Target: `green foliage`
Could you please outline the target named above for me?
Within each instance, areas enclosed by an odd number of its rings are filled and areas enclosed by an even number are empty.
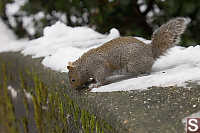
[[[38,37],[42,35],[42,30],[44,27],[52,24],[59,20],[65,23],[70,26],[77,26],[86,25],[95,28],[98,32],[104,33],[108,31],[114,27],[120,30],[121,35],[128,35],[146,37],[144,38],[150,39],[153,31],[157,27],[171,18],[178,16],[184,16],[192,19],[191,25],[190,23],[189,28],[183,37],[182,46],[188,43],[196,42],[200,40],[198,36],[200,31],[200,1],[194,0],[142,0],[91,0],[93,1],[84,0],[29,0],[25,5],[21,7],[21,11],[25,11],[25,14],[18,14],[13,17],[16,19],[17,26],[10,26],[18,35],[20,37],[29,36],[27,37],[33,38]],[[40,12],[44,13],[44,17],[40,19],[33,19],[34,26],[37,32],[30,34],[25,27],[20,26],[21,23],[20,18],[23,18],[25,16],[32,17]],[[0,9],[1,17],[5,17],[5,13],[2,16],[2,12],[6,12],[5,11],[5,6],[8,1],[0,2]],[[147,7],[141,10],[142,6],[146,6]],[[62,17],[58,15],[58,14],[62,14]]]

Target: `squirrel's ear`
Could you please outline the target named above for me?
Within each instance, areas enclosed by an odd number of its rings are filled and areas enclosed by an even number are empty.
[[[72,62],[68,62],[68,64],[67,68],[70,69],[71,69],[75,67]]]
[[[75,67],[72,62],[69,61],[68,64],[68,66],[73,67]]]
[[[69,69],[69,70],[73,68],[74,67],[68,66],[67,65],[67,69]]]

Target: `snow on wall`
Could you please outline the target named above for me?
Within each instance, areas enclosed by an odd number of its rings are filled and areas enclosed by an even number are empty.
[[[62,72],[67,72],[66,66],[68,61],[74,61],[82,55],[83,53],[88,51],[89,49],[97,47],[108,41],[121,36],[118,30],[114,28],[109,31],[109,34],[102,34],[95,31],[90,28],[86,27],[71,27],[67,26],[60,22],[53,25],[44,29],[44,34],[42,37],[30,41],[26,40],[17,40],[11,31],[0,21],[0,31],[1,35],[0,40],[0,52],[15,51],[20,51],[25,55],[30,55],[34,58],[44,57],[42,64],[47,67]],[[127,91],[137,89],[145,89],[149,87],[156,86],[174,86],[172,85],[185,86],[187,81],[194,81],[198,82],[200,79],[200,46],[196,45],[198,46],[185,48],[177,46],[168,50],[165,56],[163,56],[157,60],[153,66],[151,75],[142,76],[103,86],[99,88],[94,88],[91,92],[99,92],[122,91]],[[149,44],[151,41],[142,38],[136,37],[139,39]]]
[[[13,32],[9,29],[8,28],[2,21],[0,18],[0,52],[12,51],[13,52],[22,50],[27,42],[27,41],[24,40],[26,39],[20,40],[16,40],[16,37]]]

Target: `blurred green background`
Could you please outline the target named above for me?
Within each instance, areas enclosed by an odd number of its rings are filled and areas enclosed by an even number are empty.
[[[122,36],[129,35],[134,36],[138,36],[143,37],[147,39],[151,39],[152,32],[159,26],[171,18],[178,16],[183,16],[188,17],[192,20],[186,32],[183,36],[182,40],[181,45],[185,46],[192,45],[196,45],[200,39],[199,35],[200,33],[200,0],[0,0],[0,16],[3,21],[16,33],[19,38],[26,37],[30,39],[36,38],[41,36],[44,27],[54,24],[58,20],[64,23],[69,26],[88,26],[94,29],[99,32],[104,33],[108,32],[112,28],[117,28],[120,32]],[[25,4],[22,4],[17,12],[13,13],[9,13],[8,8],[15,9],[11,5],[17,1],[20,1]]]

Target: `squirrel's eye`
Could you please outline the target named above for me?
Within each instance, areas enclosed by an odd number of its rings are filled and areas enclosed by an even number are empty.
[[[73,82],[75,82],[75,79],[70,80]]]

